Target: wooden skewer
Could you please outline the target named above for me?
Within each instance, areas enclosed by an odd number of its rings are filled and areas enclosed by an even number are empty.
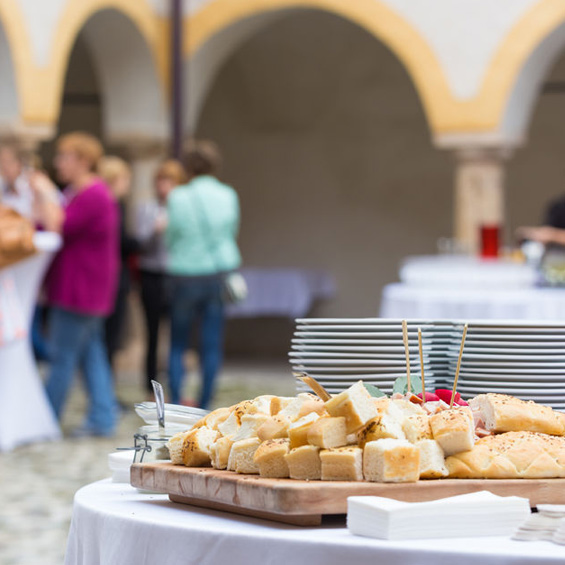
[[[418,336],[419,350],[420,358],[421,372],[422,394],[422,399],[424,403],[426,402],[425,385],[424,365],[423,354],[422,337],[422,333],[420,328],[418,328]]]
[[[294,373],[295,377],[299,379],[310,387],[319,398],[325,402],[332,398],[330,394],[325,390],[325,388],[312,377],[302,373]]]
[[[402,320],[402,324],[403,338],[406,356],[407,385],[407,392],[410,393],[411,391],[411,383],[410,364],[410,360],[409,345],[407,324],[406,320]]]
[[[463,331],[461,344],[459,354],[454,382],[450,404],[450,408],[452,408],[454,401],[458,380],[460,369],[462,358],[464,347],[468,326],[468,324],[465,324]]]

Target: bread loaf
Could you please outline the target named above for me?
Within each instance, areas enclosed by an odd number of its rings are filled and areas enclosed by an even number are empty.
[[[565,438],[532,432],[509,432],[490,436],[479,439],[471,450],[447,457],[446,464],[450,477],[455,478],[513,479],[522,478],[528,479],[565,477]]]
[[[485,425],[486,429],[495,433],[502,433],[512,431],[529,431],[561,436],[565,435],[565,420],[563,415],[554,411],[549,407],[530,401],[524,401],[514,397],[495,393],[481,394],[470,400],[470,407],[479,414]]]
[[[285,457],[289,452],[289,439],[274,439],[263,442],[257,449],[254,455],[254,462],[259,466],[259,473],[261,477],[270,478],[289,478],[289,472],[288,464]]]
[[[439,444],[447,457],[456,453],[470,450],[474,446],[475,430],[473,415],[471,411],[468,407],[455,407],[437,413],[430,416],[430,421],[433,437]]]
[[[363,450],[356,446],[347,446],[330,449],[324,449],[320,452],[321,468],[321,479],[331,481],[363,481]]]
[[[388,439],[381,439],[365,444],[363,455],[363,472],[366,480],[377,482],[390,482],[397,483],[418,481],[420,474],[420,452],[418,448],[406,440]]]
[[[330,415],[336,417],[345,417],[346,421],[347,433],[352,433],[357,431],[370,420],[378,415],[378,410],[374,403],[372,398],[365,387],[362,381],[358,381],[348,389],[333,397],[325,403],[326,408]]]
[[[285,459],[288,465],[290,478],[301,480],[320,480],[321,474],[320,447],[309,445],[304,445],[290,451],[285,457]]]

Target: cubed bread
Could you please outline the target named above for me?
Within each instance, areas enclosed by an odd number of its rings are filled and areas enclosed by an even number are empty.
[[[264,442],[259,446],[254,455],[254,462],[258,465],[260,476],[266,478],[289,478],[289,472],[288,464],[285,457],[289,452],[289,439],[272,439]]]
[[[336,417],[346,417],[346,423],[347,433],[351,433],[358,430],[370,420],[378,415],[378,411],[369,393],[361,381],[359,381],[346,390],[333,397],[325,403],[326,408],[330,415]]]
[[[380,439],[390,438],[395,439],[405,439],[405,435],[399,422],[394,419],[386,413],[382,413],[369,421],[358,433],[358,443],[360,447],[363,447],[366,443]]]
[[[294,399],[294,397],[286,397],[274,396],[271,401],[270,412],[272,416],[278,415],[280,411],[290,404]]]
[[[219,425],[226,420],[233,411],[233,407],[226,407],[222,408],[219,408],[213,411],[204,418],[204,422],[207,427],[212,429],[217,430]]]
[[[445,458],[444,453],[437,441],[430,439],[424,439],[415,444],[420,452],[420,479],[437,479],[448,476],[448,470],[445,464]]]
[[[363,470],[365,479],[374,482],[390,482],[394,483],[413,482],[418,481],[420,474],[420,452],[418,448],[406,440],[390,439],[380,439],[366,444],[363,453]]]
[[[276,397],[272,395],[262,395],[257,397],[251,401],[251,405],[248,410],[248,414],[263,414],[269,416],[271,415],[271,408],[272,400]]]
[[[347,446],[329,449],[324,449],[320,452],[321,468],[321,476],[322,480],[335,481],[363,481],[363,450],[356,446]]]
[[[309,414],[314,412],[320,415],[325,413],[326,409],[323,401],[316,396],[308,393],[301,393],[277,413],[293,422]]]
[[[238,473],[247,474],[259,474],[259,467],[254,461],[254,455],[261,443],[259,439],[255,437],[234,442],[230,451],[227,468]]]
[[[231,437],[235,436],[238,431],[240,426],[239,418],[234,408],[225,420],[217,426],[218,431],[225,437]]]
[[[211,462],[211,456],[210,449],[212,444],[219,437],[219,433],[215,430],[210,429],[206,427],[201,427],[191,431],[184,439],[182,451],[183,453],[183,462],[185,466],[192,467],[210,466]]]
[[[290,478],[301,480],[317,480],[321,479],[320,447],[309,445],[304,445],[290,451],[285,457],[285,459],[288,465]]]
[[[423,440],[429,440],[433,438],[429,416],[426,414],[420,414],[416,415],[412,415],[405,418],[402,424],[402,428],[405,435],[406,439],[412,443],[416,443]]]
[[[415,415],[422,415],[426,413],[421,404],[417,404],[406,399],[392,399],[391,403],[400,411],[404,418]]]
[[[430,416],[430,421],[433,437],[439,444],[442,448],[446,457],[458,453],[470,450],[473,447],[475,438],[475,431],[473,415],[470,408],[466,407],[455,407],[437,413]]]
[[[323,417],[315,421],[311,426],[307,432],[307,443],[323,448],[335,448],[347,445],[346,423],[344,417]]]
[[[192,430],[189,430],[184,432],[180,432],[172,436],[167,443],[166,446],[169,452],[171,462],[174,464],[180,465],[184,464],[183,455],[183,444],[186,437],[190,434]]]
[[[263,441],[273,439],[288,438],[288,429],[290,425],[290,420],[286,417],[279,414],[267,419],[257,430],[257,437]]]
[[[256,413],[254,414],[244,414],[241,418],[241,424],[236,434],[232,438],[234,442],[255,437],[257,437],[257,430],[271,417],[261,413]]]
[[[212,467],[220,470],[227,469],[230,452],[233,444],[233,440],[227,437],[220,437],[212,444],[210,450]]]
[[[309,430],[315,421],[321,418],[316,412],[311,412],[311,413],[297,420],[288,427],[288,436],[290,440],[290,449],[293,449],[308,443],[307,436]]]

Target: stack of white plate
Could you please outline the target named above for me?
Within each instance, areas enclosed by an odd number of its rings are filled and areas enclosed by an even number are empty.
[[[457,389],[465,399],[486,392],[498,392],[548,405],[561,410],[565,409],[565,323],[514,321],[491,321],[470,321],[467,335]],[[459,323],[448,351],[449,362],[448,383],[453,383],[461,336],[461,325]]]
[[[351,319],[298,319],[290,354],[290,360],[294,371],[307,374],[315,378],[331,393],[337,393],[347,388],[360,379],[376,386],[386,393],[391,393],[394,381],[397,377],[406,375],[406,360],[402,332],[402,320],[373,318]],[[434,322],[423,320],[408,320],[411,373],[415,379],[420,379],[420,362],[417,331],[421,327],[423,336],[425,382],[431,386],[439,379],[444,379],[448,369],[449,359],[447,353],[453,337],[453,325],[448,322]],[[299,391],[310,390],[299,380],[297,386]]]

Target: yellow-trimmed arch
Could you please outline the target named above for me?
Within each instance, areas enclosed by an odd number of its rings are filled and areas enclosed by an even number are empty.
[[[185,56],[191,56],[211,38],[218,33],[239,21],[258,14],[295,8],[310,9],[319,9],[336,14],[360,26],[375,36],[387,46],[402,62],[414,83],[423,105],[430,127],[434,132],[442,125],[444,108],[453,101],[448,82],[438,59],[430,46],[418,31],[394,11],[383,3],[376,0],[235,0],[213,0],[190,17],[185,18],[186,34],[184,49]]]
[[[28,62],[18,66],[21,76],[20,104],[22,117],[25,122],[55,124],[59,116],[62,92],[68,63],[73,46],[80,31],[92,16],[101,10],[112,9],[124,14],[137,28],[145,40],[155,60],[160,78],[164,87],[166,70],[166,55],[163,51],[159,23],[146,0],[79,0],[71,0],[66,2],[53,34],[53,39],[47,65],[38,68],[31,59],[31,53],[27,53]]]

